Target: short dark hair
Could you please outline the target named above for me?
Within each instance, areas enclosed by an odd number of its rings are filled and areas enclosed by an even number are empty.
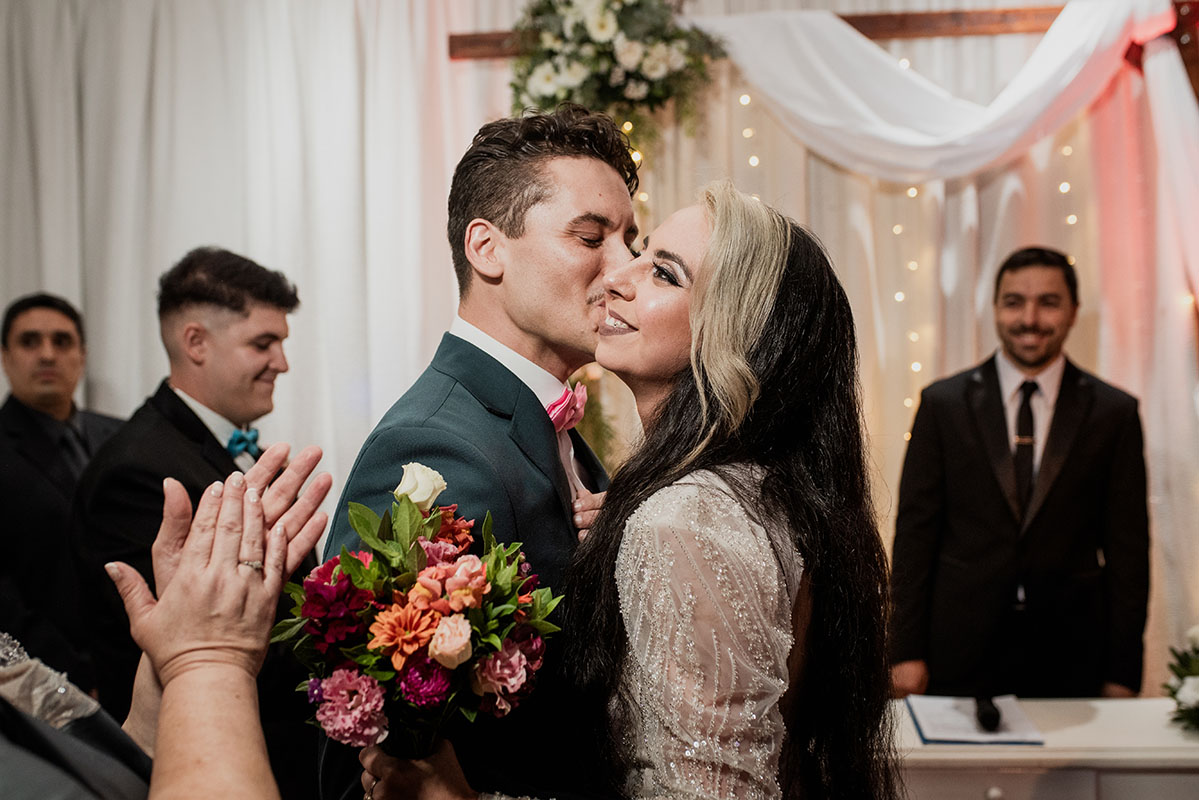
[[[217,247],[199,247],[191,251],[159,278],[158,313],[160,319],[170,313],[189,306],[202,304],[215,306],[243,314],[247,314],[247,303],[258,302],[290,313],[299,306],[299,298],[295,287],[282,272],[270,270],[245,257]]]
[[[58,296],[47,293],[41,292],[23,296],[12,302],[6,309],[4,313],[0,341],[4,348],[8,348],[8,341],[12,326],[18,316],[29,310],[37,308],[45,308],[59,312],[71,320],[76,328],[81,345],[85,342],[83,322],[80,312],[68,301]]]
[[[507,236],[517,238],[523,235],[525,218],[529,209],[549,196],[553,187],[545,180],[543,166],[546,161],[559,157],[585,157],[598,159],[612,167],[622,178],[631,196],[638,186],[637,165],[631,155],[629,141],[609,116],[572,104],[563,104],[551,112],[533,112],[488,123],[481,128],[455,169],[449,194],[447,231],[460,294],[464,295],[469,285],[471,271],[464,249],[465,231],[471,220],[481,218],[492,222]]]
[[[1039,247],[1027,247],[1015,251],[1002,263],[996,275],[993,302],[998,302],[1000,281],[1005,273],[1033,266],[1042,266],[1060,270],[1067,285],[1073,305],[1078,306],[1078,285],[1076,272],[1066,255],[1054,249]]]

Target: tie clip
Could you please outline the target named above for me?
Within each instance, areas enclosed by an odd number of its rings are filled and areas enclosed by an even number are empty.
[[[1035,445],[1035,436],[1027,436],[1017,435],[1015,438],[1015,442],[1017,446],[1024,445]]]

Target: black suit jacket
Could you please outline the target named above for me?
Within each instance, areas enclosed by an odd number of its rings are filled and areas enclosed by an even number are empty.
[[[186,487],[194,509],[204,489],[238,469],[233,459],[189,407],[164,381],[121,429],[96,454],[81,477],[72,516],[72,535],[82,559],[83,584],[95,602],[91,622],[101,704],[118,720],[127,713],[140,650],[133,641],[122,601],[102,567],[108,561],[122,561],[136,568],[154,589],[151,548],[161,522],[164,478],[174,477]],[[315,796],[315,731],[304,723],[310,714],[305,697],[294,689],[307,676],[284,648],[271,649],[259,677],[259,704],[271,760],[285,798]],[[308,570],[314,561],[301,567]]]
[[[3,523],[3,557],[0,561],[0,628],[20,639],[29,653],[68,675],[76,684],[89,689],[95,681],[81,641],[80,612],[77,579],[65,540],[70,506],[77,482],[55,442],[48,436],[36,413],[10,395],[0,409],[0,506]],[[85,411],[78,412],[88,452],[93,453],[122,425],[120,419]]]
[[[346,506],[353,499],[381,513],[389,507],[404,464],[415,460],[439,471],[449,486],[439,501],[459,504],[458,513],[481,524],[486,512],[492,513],[494,534],[499,542],[519,541],[543,584],[561,591],[561,577],[577,544],[566,474],[558,453],[557,436],[545,410],[531,390],[503,365],[473,345],[447,333],[427,370],[384,416],[361,449],[338,504],[325,556],[337,555],[342,545],[355,549],[361,544],[347,522]],[[537,688],[529,699],[502,720],[481,717],[451,738],[473,789],[514,795],[567,798],[592,796],[595,789],[582,774],[593,767],[584,748],[573,746],[578,720],[571,715],[578,707],[559,685],[558,641],[550,640]],[[357,750],[326,741],[321,780],[324,799],[361,797]],[[607,489],[607,473],[580,435],[571,431],[575,452],[595,491]],[[537,742],[537,760],[512,759],[508,742]]]
[[[1012,455],[994,359],[925,388],[913,427],[901,479],[893,563],[892,661],[926,660],[930,674],[929,694],[995,694],[1017,689],[1028,696],[1093,696],[1108,681],[1140,689],[1148,587],[1148,522],[1142,433],[1136,399],[1067,362],[1027,514],[1021,517]],[[1034,666],[1018,683],[1012,675],[994,674],[993,664],[1005,662],[1017,646]],[[1024,611],[1012,612],[1022,588]],[[1020,639],[1013,638],[1012,620],[1020,626]]]

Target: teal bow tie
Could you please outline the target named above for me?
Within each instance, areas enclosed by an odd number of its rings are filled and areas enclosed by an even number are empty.
[[[239,429],[234,431],[225,447],[232,458],[243,452],[247,452],[256,459],[261,455],[261,450],[258,445],[258,430],[252,428],[245,431]]]

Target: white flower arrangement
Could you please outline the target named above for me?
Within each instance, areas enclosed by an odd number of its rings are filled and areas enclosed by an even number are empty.
[[[1168,665],[1172,675],[1163,688],[1177,702],[1173,718],[1185,728],[1199,730],[1199,624],[1187,631],[1187,649],[1170,648],[1175,661]]]
[[[698,29],[679,26],[675,19],[678,3],[665,0],[530,0],[516,29],[529,49],[515,61],[513,77],[514,111],[530,108],[548,109],[567,101],[608,113],[620,122],[629,121],[640,139],[651,142],[655,134],[650,116],[672,100],[679,120],[688,121],[694,117],[696,95],[709,81],[708,62],[725,54],[718,42]]]

